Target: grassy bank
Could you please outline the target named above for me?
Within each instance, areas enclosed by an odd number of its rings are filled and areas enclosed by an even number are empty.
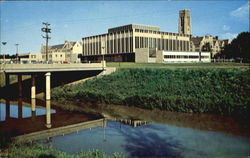
[[[4,73],[0,73],[0,87],[4,87],[5,85],[5,74]],[[10,75],[9,78],[10,84],[17,83],[17,79],[18,81],[17,76],[18,75]],[[22,75],[22,80],[25,80],[30,78],[30,75]]]
[[[94,150],[85,152],[82,152],[78,154],[69,154],[65,152],[60,151],[56,149],[51,146],[47,145],[41,145],[34,143],[33,144],[29,143],[23,144],[14,144],[10,145],[10,147],[2,152],[0,152],[0,157],[20,158],[121,158],[123,157],[122,154],[118,153],[114,153],[113,155],[108,155],[103,152],[98,150]]]
[[[120,69],[116,72],[108,76],[92,80],[76,85],[56,88],[52,92],[53,99],[60,100],[75,100],[86,101],[96,103],[116,104],[139,107],[149,109],[157,109],[182,112],[207,113],[216,113],[237,116],[249,117],[249,106],[250,100],[249,96],[250,84],[250,72],[242,69],[167,69],[135,68],[133,69]]]
[[[194,68],[198,69],[217,68],[229,69],[227,68],[234,69],[247,69],[250,67],[250,63],[237,63],[229,62],[211,63],[143,63],[125,62],[107,62],[107,66],[109,67],[126,68]]]

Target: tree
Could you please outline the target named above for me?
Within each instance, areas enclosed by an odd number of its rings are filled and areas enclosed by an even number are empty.
[[[250,43],[250,32],[242,32],[236,37],[238,38],[233,39],[231,43],[230,44],[225,46],[224,50],[219,54],[218,55],[218,56],[227,58],[228,59],[232,59],[232,58],[237,60],[241,60],[245,62],[250,62],[250,47],[249,49]]]

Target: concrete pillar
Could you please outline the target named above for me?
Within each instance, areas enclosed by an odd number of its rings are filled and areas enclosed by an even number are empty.
[[[21,97],[22,97],[22,75],[20,74],[18,74],[18,96]]]
[[[9,74],[5,73],[5,86],[8,86],[10,82]]]
[[[103,120],[103,128],[107,127],[107,121],[105,117]]]
[[[32,118],[32,121],[35,121],[36,113],[36,99],[31,99],[31,108],[32,112],[31,110],[32,117],[31,115]]]
[[[132,46],[132,52],[135,52],[135,29],[133,29],[132,34],[132,39],[133,37],[132,43],[133,41]]]
[[[10,117],[10,101],[8,100],[6,100],[6,119],[5,120],[9,119]]]
[[[45,74],[46,78],[46,87],[45,98],[46,100],[50,100],[51,99],[51,95],[50,92],[51,94],[50,90],[51,86],[50,80],[51,76],[50,78],[51,74],[50,72],[49,72]]]
[[[35,76],[33,73],[31,76],[31,99],[37,98],[36,97],[36,93],[35,80]]]
[[[32,109],[31,107],[32,111],[36,111],[36,99],[31,99],[31,105]]]
[[[50,100],[46,100],[46,122],[45,126],[48,128],[51,128],[52,124],[51,126],[51,104]]]
[[[22,98],[18,98],[18,118],[22,118]]]

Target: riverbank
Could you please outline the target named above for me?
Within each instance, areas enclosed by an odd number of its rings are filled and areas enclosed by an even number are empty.
[[[95,103],[114,104],[139,107],[139,108],[152,109],[156,109],[172,111],[192,113],[209,113],[220,114],[237,117],[243,117],[243,119],[249,119],[249,103],[250,101],[248,93],[250,89],[250,71],[245,69],[185,69],[137,68],[123,68],[108,76],[91,80],[76,85],[60,87],[53,89],[52,96],[54,100],[72,100],[85,101]]]
[[[0,75],[0,87],[4,87],[5,85],[5,74],[1,72]],[[9,80],[10,84],[17,83],[18,79],[17,80],[17,75],[10,75],[10,76]],[[28,75],[22,75],[22,80],[25,80],[30,78],[30,76]]]
[[[70,154],[56,149],[51,146],[47,145],[40,145],[36,143],[24,143],[20,144],[14,143],[9,146],[9,148],[5,151],[0,152],[0,157],[22,158],[29,158],[34,157],[48,158],[121,158],[123,157],[121,153],[114,153],[113,155],[109,155],[101,151],[97,150],[93,150],[82,152],[81,152],[78,154]]]
[[[219,69],[217,68],[224,69],[249,69],[250,65],[250,63],[241,63],[227,62],[209,63],[143,63],[125,62],[107,62],[107,67],[126,68],[166,68],[170,69],[181,68],[189,68],[194,69],[192,68],[199,69]]]

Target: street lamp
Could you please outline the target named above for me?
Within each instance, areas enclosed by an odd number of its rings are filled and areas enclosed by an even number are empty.
[[[5,53],[3,51],[3,63],[5,63]],[[8,43],[6,42],[2,42],[3,45],[6,45]]]

